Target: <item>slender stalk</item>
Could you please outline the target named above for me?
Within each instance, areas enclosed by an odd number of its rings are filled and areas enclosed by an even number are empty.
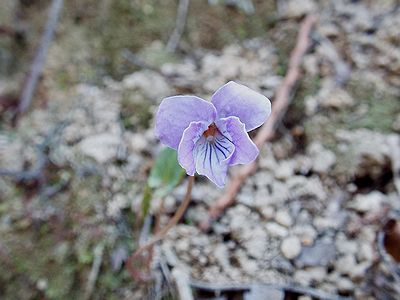
[[[179,2],[177,16],[176,22],[176,26],[168,42],[166,47],[168,51],[173,52],[175,52],[179,44],[179,42],[184,31],[185,25],[186,24],[189,5],[189,0],[180,0]]]
[[[35,57],[33,61],[29,75],[23,89],[17,111],[17,115],[20,115],[26,112],[30,105],[40,76],[44,67],[47,53],[54,35],[63,6],[63,0],[53,0],[49,11],[47,23],[38,49]]]
[[[150,249],[154,244],[163,239],[171,228],[175,226],[182,217],[186,210],[190,202],[192,189],[194,182],[194,176],[190,176],[188,182],[186,194],[184,199],[172,218],[170,220],[166,226],[162,229],[148,242],[135,251],[129,258],[127,261],[127,266],[128,270],[134,279],[137,272],[132,265],[133,261],[138,258],[143,252]]]

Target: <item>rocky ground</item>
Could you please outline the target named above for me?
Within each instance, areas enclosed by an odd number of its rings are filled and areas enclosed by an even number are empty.
[[[331,294],[366,299],[396,299],[395,293],[375,280],[381,273],[376,237],[388,216],[399,216],[400,86],[400,9],[396,1],[283,1],[277,8],[278,25],[265,37],[252,38],[225,46],[219,50],[195,49],[174,60],[155,65],[149,56],[140,56],[149,66],[117,80],[104,76],[99,84],[78,83],[65,87],[59,72],[63,65],[61,41],[52,47],[34,109],[20,119],[16,127],[11,127],[7,111],[3,110],[0,138],[0,253],[0,292],[6,299],[35,299],[41,295],[51,299],[86,297],[114,299],[136,297],[149,292],[131,280],[122,263],[135,247],[141,225],[139,217],[144,185],[148,171],[161,146],[154,135],[153,116],[162,97],[189,92],[208,99],[217,88],[229,80],[241,82],[272,99],[285,74],[288,56],[294,45],[300,19],[307,13],[316,12],[319,19],[312,36],[313,45],[303,62],[303,73],[290,108],[273,141],[261,149],[258,172],[248,179],[237,197],[237,202],[216,221],[209,232],[202,232],[196,225],[206,217],[208,207],[223,191],[201,177],[196,179],[191,205],[181,223],[174,228],[157,248],[153,264],[155,269],[161,264],[184,270],[193,280],[217,284],[241,284],[257,282],[312,287]],[[164,222],[175,211],[185,192],[185,182],[165,199]],[[0,95],[6,94],[16,85],[11,79],[3,78],[0,82]],[[162,42],[152,42],[142,53],[163,53]],[[160,202],[156,199],[152,202],[151,213],[157,212]],[[95,273],[95,283],[88,280]]]

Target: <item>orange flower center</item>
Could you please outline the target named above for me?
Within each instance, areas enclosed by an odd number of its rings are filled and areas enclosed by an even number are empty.
[[[214,123],[210,125],[206,131],[204,131],[203,136],[209,141],[213,141],[216,134],[218,130],[218,129]]]

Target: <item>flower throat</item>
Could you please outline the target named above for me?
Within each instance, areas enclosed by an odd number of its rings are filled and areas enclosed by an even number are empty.
[[[215,137],[216,135],[219,131],[217,127],[213,122],[212,125],[211,123],[206,131],[204,131],[203,136],[210,142],[214,142]]]

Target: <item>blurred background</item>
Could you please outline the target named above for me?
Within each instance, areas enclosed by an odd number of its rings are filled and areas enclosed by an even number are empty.
[[[400,299],[400,226],[399,221],[400,159],[400,3],[395,0],[224,0],[67,0],[0,0],[0,299],[190,299],[187,290],[196,299],[338,299],[344,297],[363,299]],[[197,176],[190,206],[182,220],[152,252],[151,262],[141,260],[135,268],[146,273],[147,280],[132,277],[125,267],[126,259],[154,230],[155,224],[165,224],[174,213],[184,197],[186,180],[179,171],[175,189],[161,194],[149,187],[148,178],[162,148],[154,133],[154,114],[163,97],[179,94],[193,94],[208,99],[218,87],[230,80],[242,83],[270,98],[274,110],[274,97],[285,76],[301,23],[309,13],[318,17],[310,36],[311,45],[303,60],[299,79],[290,96],[291,103],[272,140],[261,148],[258,171],[246,180],[233,205],[204,233],[197,225],[208,216],[208,208],[224,192],[202,177]]]

